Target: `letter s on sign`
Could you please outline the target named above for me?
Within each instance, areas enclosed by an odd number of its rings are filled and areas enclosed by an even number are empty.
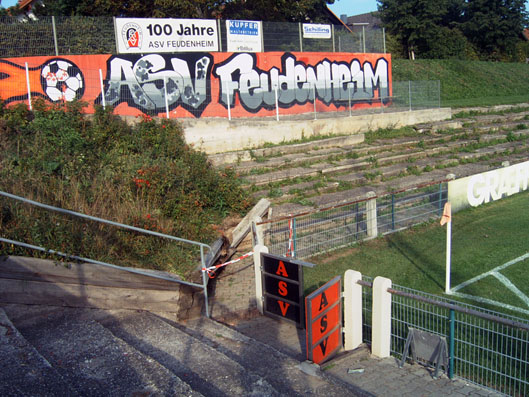
[[[280,281],[278,285],[279,285],[279,291],[278,291],[281,296],[286,296],[288,293],[287,287],[287,283],[284,281]]]
[[[467,196],[468,202],[471,206],[476,207],[480,205],[484,202],[486,193],[487,193],[487,189],[485,185],[485,178],[482,174],[478,174],[471,177],[468,185],[467,192]]]

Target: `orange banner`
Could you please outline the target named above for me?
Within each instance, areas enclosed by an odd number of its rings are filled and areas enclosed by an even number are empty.
[[[86,55],[57,57],[35,57],[0,59],[0,96],[7,104],[28,100],[27,64],[31,97],[41,97],[51,102],[82,100],[89,104],[87,111],[92,112],[94,104],[114,105],[117,114],[126,115],[150,114],[165,117],[168,111],[170,118],[191,117],[227,117],[229,112],[232,117],[274,116],[278,110],[281,114],[295,114],[313,112],[344,110],[350,106],[360,108],[381,106],[379,98],[391,97],[391,58],[389,54],[319,53],[279,52],[261,53],[211,53],[159,54]]]

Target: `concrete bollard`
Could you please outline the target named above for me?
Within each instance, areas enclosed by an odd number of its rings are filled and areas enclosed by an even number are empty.
[[[383,277],[376,277],[373,283],[373,296],[372,319],[372,354],[377,357],[381,358],[390,357],[391,332],[391,294],[388,290],[392,284],[391,280]]]
[[[267,247],[259,244],[254,247],[254,263],[255,281],[256,293],[255,291],[256,304],[258,309],[261,314],[263,314],[263,291],[262,286],[261,265],[261,253],[268,253],[269,251]]]
[[[362,317],[362,286],[357,282],[363,278],[360,272],[352,270],[346,270],[344,278],[344,330],[345,334],[344,339],[344,347],[346,351],[356,349],[363,341],[363,335],[362,330],[363,326]]]

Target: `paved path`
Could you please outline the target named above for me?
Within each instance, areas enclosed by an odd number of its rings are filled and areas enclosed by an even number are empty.
[[[495,396],[499,394],[459,379],[450,380],[444,374],[438,379],[433,378],[430,370],[420,365],[405,364],[403,368],[399,368],[397,361],[393,357],[381,359],[372,356],[365,345],[350,353],[344,354],[322,366],[324,376],[331,375],[340,382],[347,383],[357,389],[359,395],[374,396]],[[226,322],[244,334],[272,346],[302,362],[306,360],[305,345],[305,332],[288,323],[261,316],[257,312],[255,302],[255,283],[252,257],[233,265],[229,265],[218,277],[215,282],[216,292],[211,304],[213,318]],[[350,369],[360,371],[349,374]]]

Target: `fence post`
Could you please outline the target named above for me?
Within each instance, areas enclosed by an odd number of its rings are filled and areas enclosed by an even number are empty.
[[[314,120],[317,120],[317,116],[316,103],[316,86],[314,82],[313,86],[313,90],[314,102],[313,101],[314,109]]]
[[[454,355],[455,333],[455,313],[454,309],[450,309],[449,316],[449,326],[450,330],[449,339],[449,373],[448,375],[450,379],[453,379],[454,373]]]
[[[166,118],[168,119],[170,118],[168,102],[167,87],[167,78],[168,77],[164,76],[164,92],[165,102],[166,114]]]
[[[221,26],[221,21],[222,20],[218,19],[217,20],[218,36],[218,40],[219,52],[222,52],[222,43]]]
[[[208,280],[206,275],[207,271],[202,271],[202,285],[204,296],[205,307],[206,315],[207,318],[210,318],[209,304],[208,297]],[[201,262],[202,268],[204,268],[206,263],[205,261],[204,248],[201,244],[200,248],[201,258]]]
[[[294,218],[292,219],[293,235],[293,251],[291,256],[294,258],[296,258],[297,247],[296,240],[296,218]]]
[[[387,291],[392,285],[392,280],[379,276],[374,279],[373,286],[372,328],[372,354],[377,357],[382,358],[390,357],[391,333],[391,293]]]
[[[275,89],[275,98],[276,116],[276,121],[279,121],[279,115],[278,98],[278,86],[276,86]]]
[[[302,26],[301,22],[299,23],[298,24],[299,36],[300,52],[303,52],[303,47],[302,40],[303,42],[302,31]]]
[[[348,93],[349,109],[349,117],[352,117],[352,113],[351,100],[351,91],[352,87],[349,86]]]
[[[231,120],[231,106],[230,102],[229,89],[228,84],[226,84],[226,94],[227,98],[228,114],[228,118],[230,122]]]
[[[362,286],[358,283],[362,278],[361,273],[353,270],[346,270],[344,277],[344,347],[346,351],[356,349],[363,341],[363,336],[362,332],[363,327],[362,314]]]
[[[396,195],[392,194],[391,200],[391,206],[392,224],[392,230],[395,230],[395,196]]]
[[[382,28],[383,42],[383,53],[386,53],[386,45],[385,32],[385,28]]]
[[[104,89],[104,85],[103,81],[102,70],[100,69],[99,68],[100,85],[102,100],[102,104],[104,109],[106,109],[106,103]]]
[[[333,53],[336,52],[335,45],[335,35],[334,24],[332,24],[331,27],[332,43],[332,47]]]
[[[57,56],[59,55],[58,51],[57,34],[56,29],[55,18],[56,17],[52,16],[52,27],[54,43],[55,51],[55,55]]]
[[[262,284],[261,265],[262,267],[261,260],[261,253],[268,253],[269,251],[267,247],[259,244],[254,247],[254,267],[256,294],[255,292],[256,304],[257,308],[262,315],[263,313],[263,297]]]
[[[409,110],[411,113],[412,109],[412,103],[411,86],[411,81],[409,81]]]
[[[29,72],[28,63],[26,62],[25,61],[26,79],[27,83],[28,101],[29,110],[32,111],[31,91],[29,76]]]
[[[372,191],[365,194],[368,199],[366,203],[367,230],[367,234],[368,238],[376,238],[378,234],[377,219],[377,212],[376,193]]]

